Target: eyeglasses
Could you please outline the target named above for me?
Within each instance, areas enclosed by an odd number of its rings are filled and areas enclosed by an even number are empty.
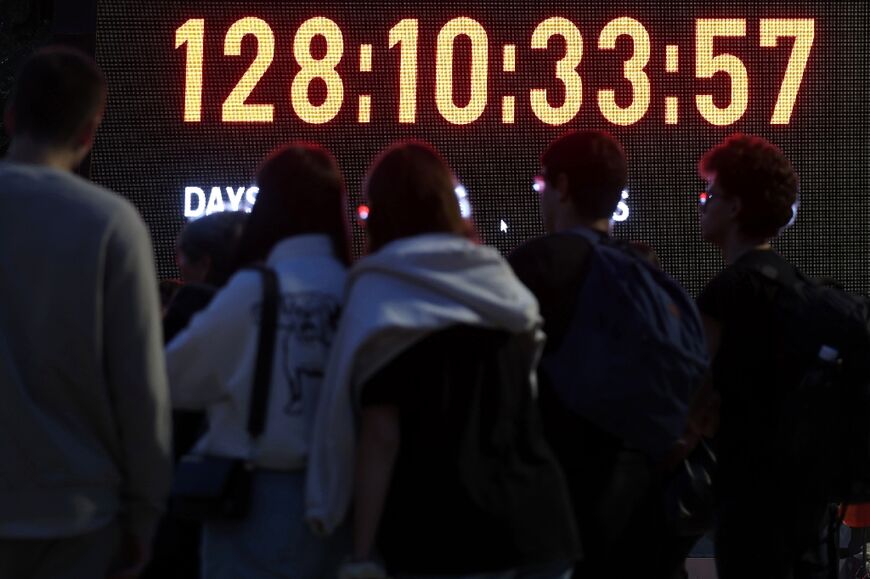
[[[542,175],[536,175],[533,179],[532,187],[534,191],[540,194],[543,193],[546,187],[546,178]]]
[[[360,225],[364,225],[369,216],[370,211],[369,207],[365,204],[360,204],[357,208],[357,217]]]
[[[454,187],[454,191],[460,208],[460,212],[463,219],[470,219],[472,211],[466,188],[460,183],[456,183]],[[359,224],[363,227],[370,216],[371,210],[367,204],[360,204],[356,211]]]

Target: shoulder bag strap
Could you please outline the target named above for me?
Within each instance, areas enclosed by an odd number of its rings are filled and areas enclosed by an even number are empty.
[[[754,254],[742,257],[737,263],[742,265],[783,287],[787,288],[790,291],[801,293],[803,285],[815,283],[789,264],[776,260],[769,259],[769,256],[759,252],[754,253]]]
[[[247,429],[254,440],[264,431],[271,379],[274,348],[278,317],[279,295],[279,287],[277,275],[273,269],[263,266],[253,268],[260,272],[263,282],[263,300],[260,313],[260,323],[258,345],[253,388],[250,405]]]

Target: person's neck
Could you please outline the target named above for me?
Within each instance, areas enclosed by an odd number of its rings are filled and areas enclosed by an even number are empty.
[[[727,264],[733,264],[741,257],[747,253],[754,250],[772,250],[769,240],[747,239],[739,235],[735,235],[731,237],[721,246],[722,254]]]
[[[606,218],[598,219],[589,219],[580,217],[573,215],[564,215],[557,225],[557,231],[566,231],[580,227],[584,227],[605,234],[609,234],[610,228],[610,220]]]
[[[61,170],[72,171],[80,163],[79,155],[72,151],[61,148],[48,146],[36,142],[30,139],[18,138],[11,141],[6,157],[6,160],[16,163],[38,165],[56,168]]]

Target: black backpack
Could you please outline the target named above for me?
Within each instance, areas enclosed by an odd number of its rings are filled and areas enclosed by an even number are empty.
[[[757,252],[740,259],[739,264],[764,277],[772,289],[771,300],[778,329],[775,348],[779,410],[773,417],[776,422],[771,446],[776,452],[774,465],[808,497],[823,498],[831,502],[854,503],[870,501],[870,302],[865,298],[849,294],[833,284],[810,279],[780,259]]]
[[[546,375],[564,406],[657,461],[667,456],[676,441],[686,432],[689,401],[692,395],[702,384],[708,368],[708,353],[702,322],[694,302],[676,281],[624,244],[604,238],[589,229],[577,228],[570,233],[586,238],[592,246],[569,324],[557,350],[543,354],[540,371]]]

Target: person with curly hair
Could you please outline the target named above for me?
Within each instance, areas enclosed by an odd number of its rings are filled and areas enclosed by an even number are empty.
[[[760,137],[736,134],[711,150],[700,160],[699,173],[708,181],[709,187],[702,199],[700,222],[703,238],[719,247],[727,263],[733,263],[750,250],[771,250],[770,242],[793,221],[797,211],[799,183],[798,177],[790,162],[778,148]]]
[[[777,304],[780,294],[778,281],[760,273],[762,269],[784,276],[801,276],[800,272],[772,247],[771,242],[795,220],[799,196],[799,178],[781,149],[760,137],[735,134],[705,154],[699,164],[699,172],[709,185],[701,197],[699,216],[702,237],[717,247],[728,265],[707,284],[698,299],[713,360],[710,398],[716,423],[714,442],[719,462],[715,487],[715,542],[718,576],[722,579],[742,577],[789,578],[824,577],[825,570],[821,533],[827,505],[823,499],[813,499],[798,477],[789,476],[779,467],[782,443],[775,430],[786,400],[783,395],[784,378],[778,355],[782,322]]]

